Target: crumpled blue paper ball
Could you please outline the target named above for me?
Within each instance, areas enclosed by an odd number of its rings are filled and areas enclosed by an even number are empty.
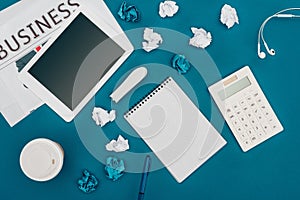
[[[108,157],[106,162],[106,166],[105,168],[106,172],[106,176],[110,179],[114,181],[118,180],[124,173],[125,168],[124,163],[124,161],[115,157]]]
[[[89,192],[95,191],[98,184],[98,181],[95,176],[91,174],[88,170],[84,170],[83,172],[83,176],[78,181],[78,185],[79,189],[86,193],[91,193]]]
[[[140,13],[137,8],[133,5],[129,6],[127,6],[125,0],[121,5],[119,10],[118,13],[118,14],[122,20],[125,20],[127,22],[138,22],[140,19]]]
[[[186,59],[184,55],[175,55],[172,59],[172,67],[176,69],[179,73],[179,74],[183,74],[187,72],[190,68],[190,64],[188,60]]]

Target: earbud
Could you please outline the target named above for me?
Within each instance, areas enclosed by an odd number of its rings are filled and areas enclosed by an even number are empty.
[[[257,48],[257,53],[259,57],[259,58],[264,59],[266,56],[265,52],[262,52],[260,48],[260,43],[258,43]]]
[[[275,54],[275,50],[274,49],[270,49],[265,41],[263,41],[263,43],[269,55],[274,56]]]
[[[268,53],[273,56],[276,54],[275,50],[274,49],[270,49],[270,51]]]
[[[266,58],[266,56],[265,52],[259,52],[258,54],[259,58],[264,59]]]

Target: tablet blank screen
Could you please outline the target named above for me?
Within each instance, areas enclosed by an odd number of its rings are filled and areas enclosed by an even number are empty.
[[[73,110],[86,96],[105,74],[126,51],[122,48],[111,39],[85,16],[81,12],[38,60],[29,70],[28,72],[42,84],[71,110]],[[86,57],[92,54],[92,56]]]

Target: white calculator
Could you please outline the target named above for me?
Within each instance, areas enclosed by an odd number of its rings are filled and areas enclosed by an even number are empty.
[[[249,67],[246,66],[209,87],[209,91],[217,105],[243,151],[245,152],[280,132],[284,130],[280,122],[276,116],[269,103],[256,80]]]

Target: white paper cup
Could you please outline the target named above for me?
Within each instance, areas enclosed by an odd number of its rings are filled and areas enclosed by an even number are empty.
[[[38,181],[47,181],[52,179],[59,174],[63,166],[64,152],[62,148],[59,144],[48,139],[42,138],[37,139],[33,140],[26,144],[22,151],[20,155],[20,165],[22,170],[27,177],[33,180]]]

